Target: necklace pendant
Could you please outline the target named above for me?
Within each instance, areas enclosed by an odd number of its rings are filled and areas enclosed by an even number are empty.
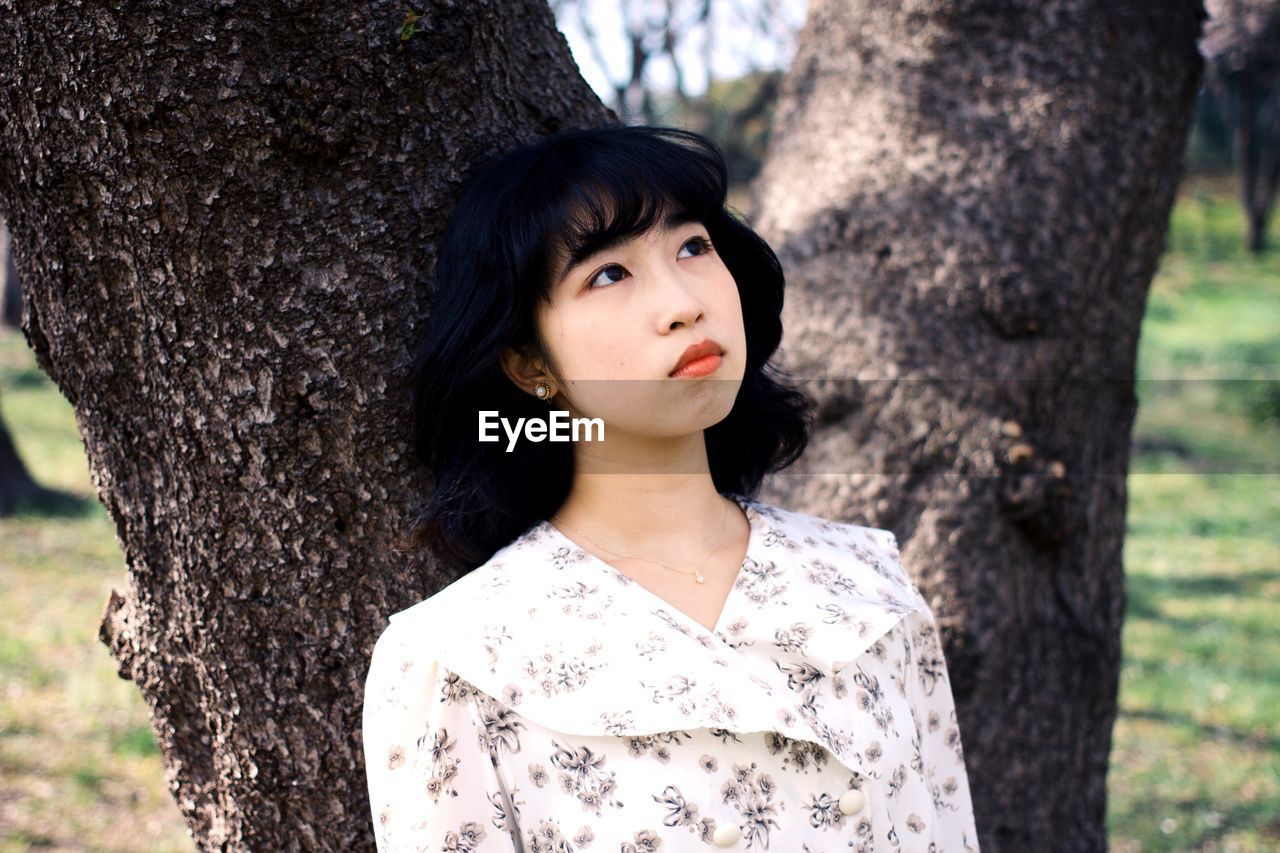
[[[703,583],[705,579],[701,573],[696,573],[695,578],[698,583]]]

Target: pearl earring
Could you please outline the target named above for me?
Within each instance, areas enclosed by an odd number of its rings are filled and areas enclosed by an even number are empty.
[[[535,394],[539,399],[546,400],[550,395],[550,389],[548,385],[542,382],[538,382],[535,387]]]

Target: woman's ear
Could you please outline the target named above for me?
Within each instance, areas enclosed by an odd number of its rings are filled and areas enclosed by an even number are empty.
[[[541,357],[532,346],[527,344],[518,348],[507,346],[500,355],[501,366],[504,372],[515,385],[526,393],[533,394],[536,383],[541,382],[552,385],[552,380]]]

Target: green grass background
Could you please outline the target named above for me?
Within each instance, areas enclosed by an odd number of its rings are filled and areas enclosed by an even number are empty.
[[[1280,477],[1280,406],[1274,381],[1280,373],[1280,249],[1259,260],[1242,251],[1242,220],[1229,179],[1189,178],[1183,185],[1140,341],[1139,396],[1125,554],[1129,591],[1121,696],[1109,784],[1111,849],[1118,851],[1161,850],[1251,851],[1280,849]],[[37,367],[20,334],[0,331],[0,410],[25,460],[42,483],[84,496],[80,511],[58,515],[24,514],[0,522],[0,851],[37,847],[129,851],[194,849],[169,793],[143,701],[132,683],[122,680],[95,632],[108,591],[127,582],[113,527],[94,495],[72,410]]]

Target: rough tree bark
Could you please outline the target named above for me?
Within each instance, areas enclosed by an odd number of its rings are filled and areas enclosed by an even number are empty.
[[[113,8],[94,3],[3,0],[0,17],[0,196],[6,199],[30,316],[24,330],[38,361],[74,406],[96,490],[112,516],[128,567],[128,585],[107,600],[100,635],[148,703],[173,793],[201,849],[371,849],[370,815],[360,754],[360,696],[373,641],[391,613],[428,595],[448,579],[394,557],[387,548],[413,497],[426,489],[407,450],[408,400],[403,386],[414,332],[427,310],[435,240],[465,172],[477,159],[560,128],[614,120],[580,77],[544,0],[432,0],[408,23],[404,3],[152,3]]]
[[[1121,560],[1138,331],[1176,186],[1202,64],[1196,46],[1202,14],[1200,2],[958,2],[854,3],[814,0],[777,109],[771,147],[752,200],[763,233],[778,248],[789,274],[785,344],[787,368],[814,381],[823,426],[802,468],[777,486],[786,503],[816,507],[895,530],[905,559],[943,624],[983,851],[1104,850],[1107,757],[1116,710],[1124,593]]]

